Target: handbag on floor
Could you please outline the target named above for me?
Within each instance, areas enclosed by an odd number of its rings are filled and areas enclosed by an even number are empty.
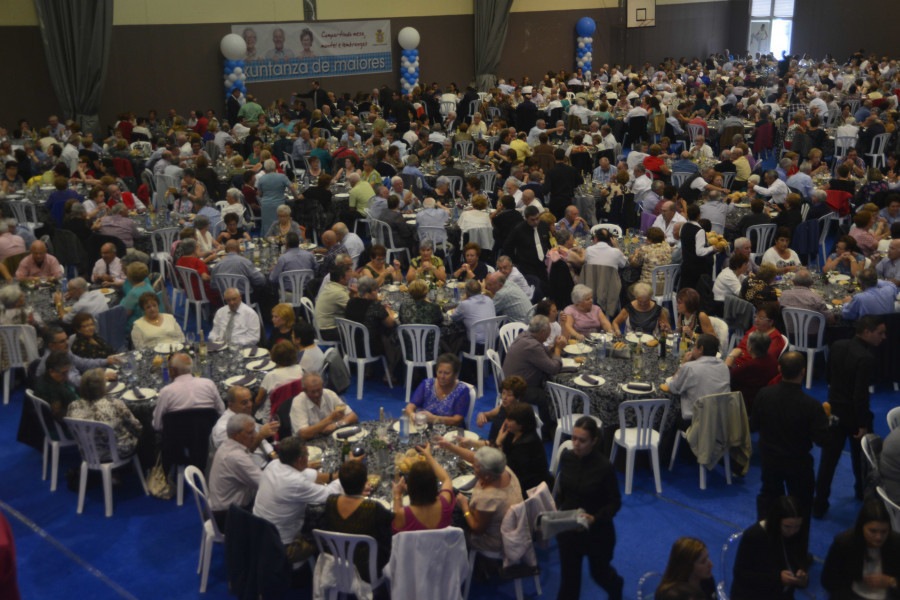
[[[147,486],[149,491],[152,496],[161,499],[167,500],[172,498],[174,494],[174,490],[163,467],[162,463],[161,452],[157,458],[156,464],[150,471],[147,481]]]

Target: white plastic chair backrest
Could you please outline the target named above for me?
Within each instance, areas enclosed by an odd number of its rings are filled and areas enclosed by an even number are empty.
[[[673,172],[672,177],[673,184],[676,188],[680,188],[684,183],[688,177],[690,177],[692,173],[686,172]]]
[[[313,532],[320,554],[330,554],[334,559],[333,575],[335,580],[337,590],[341,593],[351,593],[356,576],[356,569],[353,559],[358,545],[363,544],[368,545],[369,563],[369,581],[374,583],[378,580],[376,567],[377,547],[374,538],[364,535],[345,534],[314,529]]]
[[[555,481],[552,492],[552,496],[556,499],[559,486],[559,479],[560,461],[562,453],[567,450],[572,450],[574,446],[572,440],[568,440],[563,442],[558,449],[555,463],[557,466],[556,472],[554,473]]]
[[[163,253],[169,253],[176,237],[182,229],[176,227],[155,229],[151,235],[151,240],[153,252],[154,254]]]
[[[449,190],[451,194],[454,199],[456,196],[456,192],[459,191],[461,192],[463,188],[463,178],[458,176],[447,176],[449,183]],[[470,144],[473,142],[469,142]]]
[[[415,592],[426,587],[432,582],[448,582],[450,577],[459,582],[460,586],[464,585],[468,577],[467,552],[465,542],[465,534],[461,528],[451,526],[443,529],[400,532],[392,536],[391,556],[384,573],[391,579],[391,596],[398,600],[409,600],[416,597]],[[460,592],[452,590],[452,586],[437,585],[428,592],[433,600],[460,600]],[[430,580],[422,577],[422,569],[427,567]],[[452,568],[459,568],[458,572],[448,572]],[[452,557],[451,552],[458,553],[459,557]],[[411,570],[409,574],[404,573]]]
[[[892,528],[895,533],[900,533],[900,507],[890,499],[882,486],[877,486],[876,491],[881,498],[890,516]]]
[[[324,383],[329,384],[329,372],[330,366],[334,360],[340,360],[339,350],[335,346],[331,346],[324,352],[322,365],[319,373]]]
[[[103,463],[111,463],[115,466],[122,463],[118,455],[115,432],[111,426],[105,423],[89,420],[65,418],[64,421],[77,442],[82,458],[91,469],[99,469]],[[106,449],[108,449],[110,460],[105,462],[101,459]]]
[[[658,572],[652,571],[643,574],[638,581],[637,600],[651,600],[654,598],[655,592],[660,583],[662,578],[662,574]]]
[[[615,237],[622,237],[622,230],[620,226],[616,224],[606,223],[602,223],[591,227],[591,232],[592,236],[595,235],[597,230],[605,229],[609,230]]]
[[[885,147],[891,135],[890,133],[886,133],[880,134],[874,136],[871,143],[871,152],[868,152],[867,155],[880,155],[884,153]]]
[[[796,350],[803,351],[822,347],[824,339],[825,325],[825,319],[823,315],[817,312],[798,308],[784,308],[782,312],[786,327],[789,342]],[[812,347],[808,346],[808,333],[812,329],[816,333],[816,345]]]
[[[302,296],[306,284],[314,275],[313,271],[309,269],[300,269],[298,270],[284,271],[279,274],[279,295],[281,303],[289,303],[293,306],[300,306],[300,301],[298,295]],[[288,301],[287,296],[289,286],[292,296],[292,300]],[[290,286],[285,285],[290,282]]]
[[[476,344],[477,333],[481,330],[484,334],[484,350],[496,349],[496,345],[498,336],[498,329],[506,319],[505,315],[496,317],[480,320],[473,323],[469,336],[470,342],[470,349],[469,353],[473,355],[476,354]]]
[[[689,135],[691,143],[694,143],[694,138],[698,135],[704,135],[704,129],[702,125],[696,124],[688,124]]]
[[[50,427],[45,417],[51,414],[51,408],[48,402],[36,396],[34,392],[30,389],[26,389],[25,393],[26,397],[31,402],[36,413],[40,424],[46,438],[51,439]],[[58,441],[63,445],[73,441],[67,436],[64,428],[60,427],[56,421],[51,418],[50,421],[57,435]]]
[[[175,268],[182,281],[182,288],[189,300],[194,301],[208,301],[206,294],[205,287],[200,276],[199,272],[189,268],[175,265]],[[194,284],[195,279],[200,293],[199,297],[196,296]]]
[[[474,411],[475,406],[477,399],[477,390],[473,384],[465,383],[469,390],[469,400],[465,424],[469,429],[472,429],[472,418]]]
[[[653,427],[660,409],[664,411],[660,420],[661,426],[665,424],[668,411],[669,401],[665,399],[646,399],[644,400],[629,400],[619,404],[619,429],[616,434],[617,438],[624,436],[627,425],[626,413],[629,409],[634,412],[636,425],[633,429],[637,431],[635,447],[639,449],[646,449],[651,447]]]
[[[499,331],[500,339],[503,350],[504,353],[508,352],[509,348],[522,331],[526,330],[527,326],[523,323],[517,322],[512,322],[502,326]]]
[[[478,177],[483,180],[483,186],[485,190],[489,192],[493,191],[493,187],[495,186],[496,178],[497,176],[496,171],[491,170],[487,171],[484,171],[478,174]]]
[[[733,572],[735,557],[743,531],[731,534],[723,544],[719,564],[720,574],[720,578],[717,584],[718,597],[723,600],[728,600],[730,592],[730,578]]]
[[[6,203],[10,206],[18,223],[23,225],[36,223],[37,215],[36,210],[36,206],[32,203],[28,201],[15,201],[11,200]]]
[[[720,344],[720,349],[724,349],[728,347],[729,335],[728,327],[724,320],[718,317],[710,316],[709,318]]]
[[[175,267],[170,257],[163,261],[165,272],[165,279],[172,284],[174,291],[179,291],[184,292],[184,287],[180,276],[176,275]]]
[[[454,146],[458,152],[459,158],[465,158],[473,153],[474,147],[474,142],[469,140],[461,140],[456,142]]]
[[[662,301],[674,300],[675,291],[675,287],[680,275],[681,265],[677,264],[670,264],[654,267],[651,272],[651,288],[655,297]],[[663,287],[662,294],[657,294],[659,279],[662,278]]]
[[[300,305],[303,311],[304,316],[309,323],[313,324],[318,334],[318,327],[315,318],[315,309],[312,300],[304,296],[300,298]]]
[[[559,426],[564,434],[571,435],[573,430],[574,425],[578,418],[584,415],[589,415],[590,403],[588,396],[583,392],[576,389],[552,382],[548,382],[546,386],[555,409],[555,413],[560,421]],[[574,413],[574,402],[577,398],[582,400],[582,413]]]
[[[368,328],[361,324],[346,319],[336,318],[336,322],[343,349],[350,360],[366,359],[371,358],[369,351],[369,333]],[[362,352],[356,346],[356,332],[361,332],[363,345]]]
[[[202,524],[204,524],[208,521],[211,522],[215,537],[220,539],[223,535],[219,530],[218,525],[212,514],[208,501],[209,493],[206,481],[202,472],[195,465],[187,465],[184,471],[184,479],[187,485],[191,488]]]
[[[867,436],[863,436],[860,440],[861,449],[871,468],[877,471],[879,466],[878,462],[872,450],[871,445]]]
[[[503,373],[501,360],[498,352],[494,349],[490,349],[485,352],[486,359],[491,363],[495,386],[497,392],[496,397],[496,405],[499,405],[501,397],[501,387],[505,378]]]
[[[887,414],[887,423],[890,431],[892,431],[900,426],[900,406],[891,409]]]
[[[735,172],[726,172],[722,173],[723,179],[723,187],[731,189],[732,184],[735,177]]]
[[[8,362],[10,368],[17,367],[27,368],[29,363],[39,358],[38,345],[35,328],[30,325],[2,325],[0,329],[0,340],[2,340],[2,350],[6,353]]]
[[[777,227],[775,224],[762,224],[748,227],[746,232],[746,236],[751,242],[752,251],[753,255],[762,254],[771,246],[771,242]]]
[[[418,365],[435,362],[440,353],[439,347],[440,329],[437,325],[419,324],[415,325],[401,325],[397,328],[403,361]],[[428,344],[429,336],[432,336],[432,343]]]
[[[241,292],[244,303],[251,305],[251,286],[249,280],[246,276],[238,274],[214,274],[212,278],[213,287],[219,290],[223,297],[227,289],[231,288],[235,288]]]
[[[420,239],[430,239],[435,244],[441,245],[443,250],[446,252],[447,233],[444,227],[434,226],[426,226],[418,226],[417,229]]]

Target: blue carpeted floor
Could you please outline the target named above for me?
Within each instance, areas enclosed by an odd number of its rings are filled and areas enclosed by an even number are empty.
[[[142,495],[133,473],[125,471],[122,484],[114,489],[115,515],[108,519],[103,516],[102,490],[90,490],[82,516],[75,513],[77,495],[67,490],[63,473],[78,464],[74,453],[63,452],[59,490],[51,495],[48,483],[40,481],[41,454],[14,441],[23,397],[21,388],[14,393],[9,406],[0,407],[0,434],[5,441],[0,451],[0,501],[15,534],[19,560],[19,580],[24,599],[66,597],[75,589],[85,598],[199,598],[199,578],[196,573],[200,535],[199,519],[191,498],[182,507]],[[663,571],[671,543],[679,536],[692,535],[707,541],[714,562],[719,562],[720,548],[730,534],[754,522],[755,498],[760,484],[758,463],[755,459],[748,475],[727,487],[721,467],[708,478],[708,490],[699,490],[697,467],[686,460],[662,476],[663,494],[655,495],[651,471],[639,470],[635,476],[634,494],[624,499],[623,508],[616,517],[617,543],[614,565],[626,579],[625,597],[636,598],[638,578],[646,571]],[[860,505],[853,497],[849,455],[845,454],[835,479],[831,510],[824,521],[813,521],[810,550],[821,562],[835,533],[850,526]],[[377,377],[366,381],[364,400],[356,401],[353,386],[345,396],[363,419],[377,418],[380,405],[397,416],[402,409],[403,393],[399,387],[390,392]],[[559,574],[558,554],[553,546],[540,553],[544,596],[556,597]],[[228,598],[222,547],[214,548],[207,598]],[[876,418],[876,432],[886,436],[885,412],[897,403],[900,396],[886,388],[877,390],[872,402]],[[492,587],[475,585],[472,590],[472,598],[513,597],[512,586]],[[587,576],[583,582],[583,598],[606,597]],[[489,385],[476,410],[483,410],[493,403],[493,389]],[[822,598],[819,582],[820,564],[813,569],[812,588]],[[822,400],[826,393],[823,382],[817,381],[812,394]],[[531,582],[525,582],[526,594],[534,596]]]

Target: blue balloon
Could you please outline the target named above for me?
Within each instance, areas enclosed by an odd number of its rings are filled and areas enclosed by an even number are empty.
[[[587,37],[592,35],[596,30],[596,23],[592,18],[588,17],[584,17],[579,19],[576,25],[576,31],[580,37]]]

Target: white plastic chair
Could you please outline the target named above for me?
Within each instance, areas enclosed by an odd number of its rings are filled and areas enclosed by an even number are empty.
[[[873,167],[878,168],[879,164],[886,165],[885,152],[885,148],[891,135],[890,133],[884,133],[873,136],[870,148],[873,151],[865,153],[866,156],[871,158],[871,164]]]
[[[756,256],[761,256],[772,245],[771,243],[777,228],[776,224],[761,224],[748,227],[746,233],[746,237],[751,241],[752,249],[750,256],[750,260],[755,260]]]
[[[887,423],[890,431],[892,431],[898,427],[900,427],[900,406],[891,409],[887,414]]]
[[[365,374],[365,365],[374,362],[381,362],[388,377],[388,385],[392,389],[390,373],[385,356],[371,356],[370,351],[369,329],[361,324],[346,319],[335,318],[340,337],[346,363],[349,369],[351,363],[355,363],[357,370],[357,400],[362,400]],[[362,352],[356,347],[357,333],[362,334]]]
[[[300,304],[307,322],[311,323],[316,331],[317,345],[337,348],[341,345],[339,341],[332,341],[324,340],[318,325],[315,315],[315,309],[312,300],[306,297],[300,297]]]
[[[476,402],[478,396],[475,387],[471,384],[465,383],[469,390],[469,401],[468,405],[466,418],[465,422],[465,426],[469,429],[473,429],[472,417],[473,415]]]
[[[825,319],[823,315],[817,312],[798,308],[784,308],[782,313],[786,326],[788,338],[787,349],[798,351],[807,355],[806,389],[811,388],[815,353],[828,351],[824,343]],[[815,346],[809,346],[809,334],[810,329],[814,330],[816,339]]]
[[[820,269],[823,267],[827,259],[828,255],[826,248],[827,239],[831,229],[832,223],[839,220],[837,214],[833,213],[828,213],[818,218],[819,222],[819,229],[820,231],[818,243],[818,253],[817,262]]]
[[[376,565],[377,553],[377,544],[372,536],[345,534],[314,529],[313,534],[321,556],[327,553],[333,557],[333,574],[336,586],[324,589],[325,597],[329,600],[337,600],[340,595],[353,593],[354,582],[357,578],[357,572],[354,561],[355,551],[360,544],[368,546],[369,566],[369,581],[373,590],[383,582],[383,576],[378,578]],[[319,589],[322,584],[314,581],[314,586]]]
[[[308,269],[282,271],[278,276],[279,292],[279,301],[282,303],[287,303],[294,307],[301,307],[301,299],[307,283],[314,275],[313,271]]]
[[[497,172],[493,170],[489,170],[478,173],[478,177],[482,180],[482,188],[488,192],[492,192],[495,186],[496,186]]]
[[[626,472],[625,495],[631,495],[634,470],[634,458],[637,450],[649,450],[651,454],[652,465],[657,495],[661,493],[661,484],[658,449],[661,434],[653,428],[658,412],[662,409],[663,413],[660,421],[661,427],[665,424],[668,411],[669,401],[665,399],[649,399],[647,400],[629,400],[619,404],[619,428],[615,433],[610,459],[614,461],[618,446],[622,446],[626,451]],[[627,427],[626,412],[630,409],[634,411],[636,423],[636,427]]]
[[[152,251],[150,257],[152,263],[159,263],[159,271],[164,274],[164,261],[172,261],[170,250],[175,239],[181,230],[177,227],[166,228],[158,229],[151,232],[151,237]]]
[[[410,402],[412,379],[414,367],[425,367],[428,378],[432,378],[435,365],[439,354],[440,329],[437,325],[424,325],[401,325],[397,328],[401,352],[406,366],[406,393],[405,400],[407,404]],[[429,336],[432,336],[432,344],[428,343]]]
[[[464,181],[462,177],[458,176],[447,176],[449,183],[449,191],[454,199],[457,197],[457,192],[461,192],[463,188]],[[471,144],[473,142],[468,142]]]
[[[590,417],[597,422],[598,427],[603,427],[600,419],[590,414],[590,398],[582,391],[552,382],[547,382],[547,389],[557,417],[557,424],[551,456],[550,472],[555,472],[557,468],[558,452],[563,434],[572,436],[574,425],[578,418],[582,416]],[[582,403],[582,413],[575,413],[573,407],[575,399],[580,399]]]
[[[691,144],[693,144],[694,140],[697,135],[705,135],[705,130],[703,126],[698,124],[687,124],[689,137]]]
[[[441,114],[445,119],[450,112],[455,112],[457,107],[457,103],[452,101],[442,101],[440,104],[440,110]]]
[[[186,293],[180,277],[176,273],[174,265],[171,258],[162,262],[163,269],[164,281],[161,287],[165,288],[165,282],[171,283],[171,303],[172,313],[174,314],[178,306],[179,296],[186,298]]]
[[[76,441],[67,436],[64,428],[60,427],[58,423],[51,418],[50,422],[56,434],[56,440],[51,435],[51,431],[45,416],[50,414],[51,407],[46,401],[37,397],[31,389],[26,389],[25,394],[27,399],[31,402],[39,421],[44,434],[42,465],[42,480],[47,480],[47,473],[48,451],[51,456],[51,468],[50,491],[55,492],[57,488],[59,457],[59,452],[61,448],[78,446]]]
[[[653,600],[656,590],[660,583],[662,578],[662,573],[653,571],[642,574],[637,583],[637,600]]]
[[[198,468],[189,464],[184,471],[184,479],[193,492],[203,530],[202,531],[198,571],[201,575],[200,593],[206,593],[212,550],[215,543],[224,544],[225,536],[219,529],[208,502],[209,493],[204,475]]]
[[[526,330],[527,326],[523,323],[519,322],[511,322],[502,326],[499,331],[501,345],[503,349],[504,355],[508,352],[509,348],[522,331]]]
[[[464,531],[457,527],[450,527],[440,530],[431,530],[400,532],[392,537],[391,557],[384,569],[385,575],[391,583],[391,599],[396,600],[416,600],[426,597],[433,600],[459,600],[462,587],[466,584],[470,575],[467,565],[467,556]],[[431,586],[434,581],[445,583],[456,581],[459,585],[458,589],[451,585]],[[426,569],[429,577],[422,576]],[[461,565],[465,558],[466,566]]]
[[[875,489],[887,508],[891,521],[892,530],[896,533],[900,533],[900,507],[889,498],[882,486],[879,486]]]
[[[370,219],[370,224],[372,228],[373,237],[386,248],[386,257],[389,262],[393,260],[393,255],[398,254],[402,254],[406,256],[406,265],[411,259],[411,255],[409,249],[405,247],[399,247],[395,245],[391,228],[386,222],[374,219]]]
[[[7,204],[13,212],[14,217],[19,225],[26,227],[32,234],[38,229],[42,227],[43,223],[37,221],[36,205],[29,201],[19,200],[8,200]]]
[[[501,401],[501,388],[502,384],[505,379],[499,354],[495,349],[490,349],[485,352],[485,357],[491,364],[495,384],[496,394],[496,398],[495,407],[500,405]]]
[[[484,335],[484,351],[491,350],[496,350],[498,330],[502,323],[506,320],[505,316],[492,317],[494,318],[483,319],[475,322],[468,333],[469,339],[469,350],[461,352],[463,357],[475,361],[477,368],[477,385],[478,397],[483,396],[484,368],[485,354],[478,354],[476,341],[478,332],[481,331]]]
[[[112,480],[111,474],[113,469],[132,462],[140,480],[145,495],[149,495],[141,465],[137,453],[130,457],[119,458],[115,433],[112,427],[105,423],[88,420],[65,418],[65,422],[76,441],[82,456],[77,514],[81,514],[83,510],[87,480],[88,470],[99,470],[102,476],[106,517],[111,517],[113,513]],[[101,451],[104,447],[108,449],[110,460],[106,462],[101,461]]]
[[[616,238],[621,238],[623,234],[620,226],[616,224],[608,223],[602,223],[591,227],[591,235],[594,236],[598,230],[605,229],[610,231]]]
[[[455,142],[454,146],[458,153],[458,158],[463,159],[474,153],[474,141],[468,140],[461,140],[456,142]]]
[[[846,156],[849,149],[856,147],[857,139],[855,136],[842,136],[840,137],[836,137],[834,144],[835,158],[835,164],[841,163]]]
[[[729,332],[727,324],[723,319],[713,316],[709,316],[709,319],[719,341],[721,350],[727,349],[729,342]],[[722,352],[723,356],[726,352]]]
[[[559,471],[560,457],[564,451],[573,449],[574,446],[572,440],[567,440],[560,445],[558,449],[554,452],[552,457],[555,468],[550,469],[554,476],[555,480],[554,486],[552,492],[552,496],[556,499],[559,486]]]
[[[879,464],[872,449],[867,436],[863,436],[860,440],[861,449],[864,456],[869,464],[870,468],[878,472]]]
[[[35,328],[30,325],[1,325],[0,330],[0,349],[7,357],[8,365],[3,376],[3,401],[4,405],[9,403],[10,391],[10,385],[13,369],[18,368],[27,369],[31,362],[39,358]]]
[[[726,392],[728,393],[714,394],[701,397],[697,402],[707,402],[728,401],[732,396],[736,394],[740,396],[740,392]],[[687,439],[686,431],[678,431],[675,437],[669,468],[670,472],[672,470],[676,459],[681,439]],[[726,451],[721,460],[723,461],[727,485],[732,485],[732,480],[730,451]],[[706,490],[707,472],[706,467],[699,463],[699,486],[701,490]]]
[[[188,268],[175,265],[177,275],[181,278],[182,290],[185,294],[185,302],[183,327],[186,328],[192,305],[195,309],[196,331],[200,331],[203,318],[202,313],[210,306],[210,302],[207,297],[205,287],[198,271]],[[195,292],[195,282],[199,293],[199,297]]]
[[[684,183],[692,174],[688,172],[672,172],[672,183],[676,188],[680,188]]]
[[[735,557],[743,531],[731,534],[723,544],[718,567],[720,571],[720,578],[717,583],[716,587],[719,600],[728,600],[731,589],[731,584],[730,579],[733,573],[734,563]]]
[[[251,296],[252,292],[252,288],[249,280],[246,276],[238,274],[214,274],[211,281],[213,287],[219,291],[224,300],[225,291],[230,288],[234,288],[240,291],[244,303],[248,305],[256,311],[258,315],[262,318],[261,310],[258,303],[252,301]]]
[[[676,298],[676,286],[680,276],[681,268],[681,264],[670,264],[654,267],[651,272],[651,288],[654,295],[653,299],[658,305],[662,306],[667,303],[670,305],[674,324],[678,322],[678,316]],[[658,294],[660,278],[662,281],[662,293]]]

